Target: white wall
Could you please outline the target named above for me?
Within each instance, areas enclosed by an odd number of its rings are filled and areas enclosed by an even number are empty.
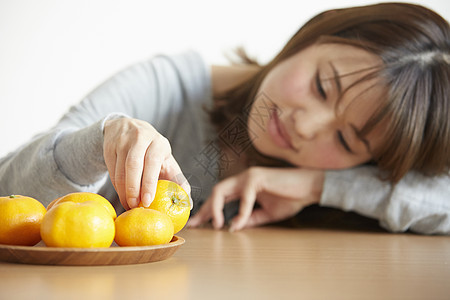
[[[116,71],[132,63],[159,53],[174,53],[189,49],[199,50],[210,63],[227,63],[223,54],[242,44],[251,55],[264,62],[270,59],[299,27],[312,16],[325,9],[374,3],[374,1],[352,0],[328,1],[294,1],[280,0],[258,1],[232,0],[224,1],[114,0],[0,0],[0,158],[36,134],[51,127],[71,105],[76,103],[93,88]],[[448,0],[423,0],[415,2],[433,9],[450,21],[450,5]]]

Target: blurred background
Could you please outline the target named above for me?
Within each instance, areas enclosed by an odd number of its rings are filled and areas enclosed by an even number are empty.
[[[226,54],[230,54],[237,46],[243,46],[251,56],[264,63],[271,59],[298,28],[315,14],[327,9],[363,5],[386,1],[341,0],[294,1],[280,0],[254,1],[237,0],[219,1],[195,0],[158,0],[0,0],[0,158],[15,149],[36,134],[53,126],[70,106],[80,101],[87,93],[114,73],[133,63],[161,53],[168,54],[177,53],[190,49],[200,52],[209,64],[228,64]],[[446,0],[423,0],[412,2],[431,8],[450,21],[450,2]]]

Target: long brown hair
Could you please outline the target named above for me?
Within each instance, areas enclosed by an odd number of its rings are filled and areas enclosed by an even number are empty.
[[[388,131],[385,137],[385,145],[374,153],[374,161],[381,170],[387,171],[386,178],[394,182],[399,181],[409,170],[415,170],[430,176],[449,173],[450,151],[450,28],[448,22],[436,13],[422,6],[403,3],[384,3],[373,5],[326,11],[314,17],[298,30],[276,57],[266,65],[254,76],[240,85],[215,98],[215,105],[210,112],[211,120],[220,131],[238,115],[247,120],[249,114],[247,109],[255,98],[260,85],[267,73],[280,62],[309,46],[318,42],[344,43],[363,48],[381,58],[383,65],[373,70],[369,78],[379,77],[388,90],[387,100],[383,98],[381,108],[368,121],[362,130],[362,134],[368,134],[380,121],[387,122]],[[255,164],[270,165],[277,165],[285,163],[259,154],[253,147],[249,147],[249,156],[256,156]]]

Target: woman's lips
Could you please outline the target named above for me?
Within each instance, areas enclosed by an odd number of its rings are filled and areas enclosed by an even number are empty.
[[[290,137],[287,133],[285,129],[278,116],[278,111],[275,107],[272,111],[272,112],[268,125],[268,132],[275,144],[282,148],[289,148],[293,149],[293,148]]]

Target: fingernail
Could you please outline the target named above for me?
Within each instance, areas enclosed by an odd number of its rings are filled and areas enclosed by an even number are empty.
[[[216,220],[214,218],[213,223],[214,230],[215,229],[220,229],[222,227],[220,223]]]
[[[236,220],[230,222],[229,232],[234,232],[239,230],[240,228],[238,224],[240,223]]]
[[[143,196],[142,201],[143,206],[147,208],[150,206],[151,202],[151,195],[149,193],[145,193]]]
[[[135,198],[130,198],[128,199],[128,203],[131,209],[132,208],[133,208],[137,206],[137,199]]]
[[[190,193],[188,194],[189,198],[190,206],[190,210],[194,209],[193,208],[193,200]]]
[[[229,232],[233,232],[234,230],[234,225],[233,227],[234,223],[235,222],[231,221],[230,220],[228,230]]]

